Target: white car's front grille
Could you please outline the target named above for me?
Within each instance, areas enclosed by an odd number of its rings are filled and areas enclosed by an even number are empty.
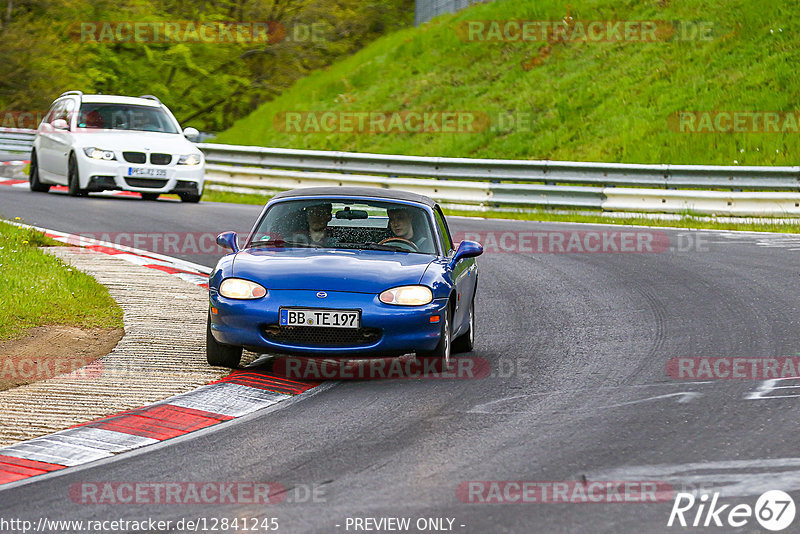
[[[146,154],[142,152],[123,152],[123,157],[127,162],[132,163],[136,163],[141,164],[146,162]]]
[[[159,189],[165,187],[168,181],[169,180],[158,179],[140,178],[126,177],[125,180],[128,186],[138,188],[148,188]]]
[[[156,153],[152,153],[150,156],[150,162],[155,165],[167,165],[171,162],[172,158],[172,154]]]

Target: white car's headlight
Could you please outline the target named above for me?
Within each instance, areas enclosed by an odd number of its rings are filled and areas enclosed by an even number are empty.
[[[219,293],[224,297],[234,299],[258,299],[263,297],[267,294],[267,290],[262,286],[254,282],[242,279],[234,278],[228,278],[223,281],[220,286]]]
[[[113,152],[114,151],[93,147],[88,147],[83,149],[86,155],[92,159],[109,160],[117,160]]]
[[[183,155],[179,157],[178,164],[181,165],[197,165],[201,163],[201,157],[196,154],[189,154],[187,155]]]
[[[380,301],[387,304],[410,306],[418,306],[430,303],[433,299],[432,291],[426,286],[415,285],[413,286],[403,286],[390,289],[382,292],[379,297]]]

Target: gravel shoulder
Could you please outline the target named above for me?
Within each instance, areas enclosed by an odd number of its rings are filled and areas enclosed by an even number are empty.
[[[31,328],[24,338],[0,342],[0,391],[74,372],[81,368],[110,353],[124,335],[124,328],[103,328],[85,329],[72,326],[56,325]]]
[[[73,372],[0,392],[0,418],[4,423],[0,429],[0,447],[54,432],[123,410],[137,408],[195,388],[221,378],[228,370],[208,366],[205,360],[205,327],[207,303],[206,290],[164,272],[135,265],[113,256],[71,247],[53,247],[45,250],[75,267],[91,275],[108,288],[111,295],[124,311],[125,334],[109,354]]]

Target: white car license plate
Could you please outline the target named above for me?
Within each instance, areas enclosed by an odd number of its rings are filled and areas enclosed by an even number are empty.
[[[140,168],[129,167],[128,172],[128,176],[137,177],[145,177],[162,178],[166,177],[167,173],[166,169]]]
[[[360,310],[339,310],[304,308],[280,308],[280,326],[301,326],[322,327],[345,328],[360,328]]]

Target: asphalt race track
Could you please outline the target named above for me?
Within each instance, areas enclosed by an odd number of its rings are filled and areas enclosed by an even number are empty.
[[[280,532],[355,532],[354,518],[452,518],[452,531],[468,533],[513,532],[665,532],[683,530],[667,526],[674,500],[671,495],[662,502],[542,502],[472,503],[458,487],[470,481],[528,481],[588,484],[594,481],[654,481],[678,491],[721,492],[720,504],[754,504],[761,493],[778,488],[800,498],[800,454],[794,409],[800,406],[800,379],[775,382],[751,379],[677,380],[666,372],[672,358],[721,357],[790,357],[800,354],[800,237],[639,229],[671,243],[663,252],[530,253],[518,238],[537,231],[569,237],[576,232],[620,232],[632,229],[451,218],[452,231],[474,233],[497,243],[480,258],[476,349],[469,356],[491,364],[491,376],[459,380],[382,380],[344,381],[302,400],[106,461],[37,478],[0,491],[1,516],[25,519],[120,519],[277,518]],[[147,202],[132,198],[74,198],[7,187],[0,189],[0,214],[6,218],[22,217],[27,223],[75,233],[185,233],[214,235],[225,230],[248,230],[260,210],[257,206]],[[75,503],[69,489],[82,482],[279,482],[289,490],[281,504],[203,504],[135,505]],[[211,267],[216,256],[184,248],[174,255]],[[711,528],[717,532],[763,532],[752,517],[743,528]],[[697,507],[685,516],[693,521]]]

